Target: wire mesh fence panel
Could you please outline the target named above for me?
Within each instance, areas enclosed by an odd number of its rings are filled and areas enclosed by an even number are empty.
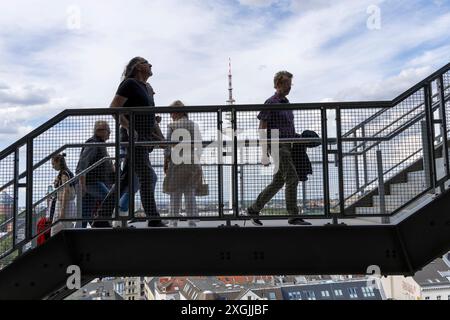
[[[423,90],[420,90],[399,104],[402,115],[398,121],[393,121],[390,129],[385,127],[385,123],[377,120],[380,130],[373,130],[374,137],[385,138],[390,134],[396,132],[387,140],[383,140],[366,142],[362,140],[358,141],[344,142],[343,147],[344,156],[343,160],[344,182],[344,190],[346,210],[348,214],[372,214],[391,213],[425,190],[427,186],[423,162],[424,133],[426,137],[425,112]],[[356,132],[355,137],[368,137],[361,134],[362,129]],[[403,123],[401,131],[396,131],[399,123]],[[413,110],[409,115],[405,113],[408,109]],[[346,110],[345,113],[352,113],[354,110]],[[379,193],[384,191],[384,197]],[[384,184],[380,189],[380,182]],[[370,125],[375,129],[375,124]]]
[[[306,215],[323,215],[323,203],[322,148],[316,145],[301,143],[283,142],[282,139],[297,138],[318,138],[321,131],[321,110],[294,110],[291,114],[284,111],[273,110],[261,112],[255,111],[237,112],[238,139],[237,194],[239,201],[240,214],[245,214],[248,208],[260,210],[263,215],[278,215],[301,214]],[[265,166],[262,146],[263,140],[271,137],[272,141],[270,146],[271,164]],[[274,143],[275,136],[265,136],[266,132],[271,135],[274,128],[279,128],[280,144]],[[269,131],[259,130],[261,118],[266,120],[271,127]],[[286,129],[289,125],[292,129]]]
[[[13,249],[13,241],[14,219],[14,185],[7,186],[10,182],[14,180],[14,162],[15,156],[12,154],[0,160],[0,231],[0,256],[4,255]]]
[[[382,166],[384,183],[410,166],[422,157],[421,151],[423,146],[421,121],[425,120],[424,90],[420,89],[393,107],[385,110],[353,132],[353,138],[360,139],[360,141],[343,142],[343,155],[344,186],[345,206],[353,206],[347,211],[351,214],[355,212],[353,204],[359,201],[363,206],[371,208],[364,211],[380,214],[380,208],[373,208],[374,204],[379,203],[379,198],[371,199],[378,191],[378,184],[380,165]],[[350,110],[342,110],[342,123],[345,128],[344,123],[353,121],[352,113],[368,112],[364,110]],[[388,202],[406,202],[393,197],[386,198]],[[381,138],[374,141],[365,141],[364,138]],[[377,158],[377,149],[381,152],[381,162],[379,154]],[[390,212],[393,206],[389,205]],[[389,138],[389,141],[382,140]]]
[[[450,71],[449,71],[445,73],[444,72],[443,77],[444,92],[445,102],[446,123],[447,125],[447,138],[450,138]]]
[[[367,108],[365,109],[355,109],[349,110],[342,112],[341,117],[341,131],[342,137],[349,137],[354,135],[354,131],[363,126],[364,126],[366,135],[372,135],[376,133],[379,129],[374,123],[375,119],[382,116],[381,113],[386,111],[386,109],[376,108]]]
[[[115,119],[108,115],[88,116],[70,116],[34,139],[33,144],[33,162],[35,166],[33,173],[33,235],[41,232],[45,223],[51,222],[55,223],[60,219],[89,219],[93,217],[94,210],[106,195],[109,189],[114,183],[114,169],[111,160],[102,159],[115,156],[115,147],[107,147],[104,143],[115,143]],[[52,235],[65,228],[80,227],[87,227],[87,221],[67,221],[56,224],[51,230]],[[70,180],[83,171],[82,179]],[[40,225],[40,231],[36,228]],[[102,188],[98,185],[102,183]]]
[[[148,149],[146,155],[149,159],[149,170],[142,172],[136,172],[136,177],[139,182],[139,190],[136,194],[135,199],[136,216],[142,217],[151,216],[155,213],[165,217],[211,217],[218,216],[218,199],[219,195],[218,178],[217,145],[211,144],[217,140],[217,113],[209,113],[189,112],[187,113],[163,113],[156,117],[159,123],[161,145]],[[153,200],[147,198],[142,188],[142,184],[150,184]],[[143,165],[141,160],[135,156],[135,170],[139,171]],[[140,121],[143,117],[136,116],[136,125]],[[155,141],[155,137],[149,139],[146,141]],[[189,225],[193,226],[195,222],[191,221]],[[165,143],[169,140],[172,144]],[[178,143],[182,140],[186,143]],[[146,210],[146,206],[151,208]]]

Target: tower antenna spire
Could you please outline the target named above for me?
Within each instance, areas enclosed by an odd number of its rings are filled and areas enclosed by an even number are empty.
[[[235,101],[233,97],[232,77],[231,64],[231,58],[229,58],[229,65],[228,82],[228,92],[229,96],[227,102],[228,105],[233,105]]]

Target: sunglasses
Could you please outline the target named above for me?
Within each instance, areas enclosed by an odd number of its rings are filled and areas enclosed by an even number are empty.
[[[149,62],[145,60],[146,61],[142,61],[141,64],[148,64],[151,68],[152,66]]]

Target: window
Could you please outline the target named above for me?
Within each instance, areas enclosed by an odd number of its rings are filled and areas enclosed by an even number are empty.
[[[289,300],[301,300],[301,296],[300,292],[289,292],[288,294]],[[271,292],[270,294],[269,292],[269,299],[274,300],[276,300],[276,296],[275,293]]]
[[[336,296],[343,296],[343,294],[342,290],[338,289],[340,290],[335,290],[334,292]]]
[[[450,295],[448,295],[448,300],[450,300]]]
[[[426,295],[425,300],[430,300],[430,298],[431,297],[427,296]]]
[[[441,300],[441,296],[437,296],[437,300]]]
[[[363,287],[362,290],[364,297],[375,297],[375,295],[374,291],[372,287]]]
[[[314,291],[304,291],[304,292],[306,296],[307,300],[316,300],[315,294]]]
[[[351,299],[352,298],[353,299],[358,298],[357,292],[356,288],[350,288],[348,289],[349,293]]]
[[[326,291],[322,291],[321,293],[323,298],[324,297],[330,297],[329,291],[327,290]]]
[[[274,292],[269,292],[269,299],[272,300],[276,300],[276,296]]]

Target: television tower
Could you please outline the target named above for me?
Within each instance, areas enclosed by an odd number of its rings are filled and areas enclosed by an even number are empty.
[[[224,116],[224,120],[223,132],[226,137],[233,140],[233,136],[234,130],[233,132],[232,113],[230,112],[225,112]],[[231,62],[231,58],[229,58],[228,86],[228,100],[226,101],[227,105],[232,105],[235,103],[235,99],[233,98],[232,77]],[[227,174],[229,183],[227,188],[229,193],[228,198],[229,204],[228,202],[228,206],[231,210],[233,208],[234,198],[232,178],[233,180],[233,171],[230,169]],[[229,150],[226,150],[225,154],[229,157],[233,158],[233,149]],[[230,159],[231,163],[234,160]]]
[[[231,58],[229,58],[229,66],[228,81],[228,85],[229,97],[227,101],[228,106],[229,105],[233,105],[235,101],[233,98],[232,78],[231,63]]]

